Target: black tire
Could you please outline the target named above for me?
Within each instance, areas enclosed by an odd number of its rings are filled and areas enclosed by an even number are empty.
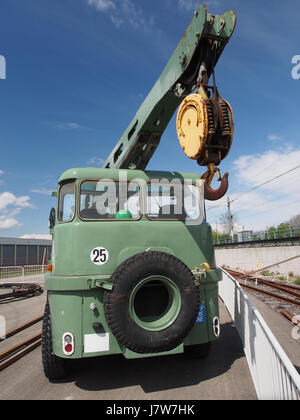
[[[47,301],[44,314],[42,330],[42,359],[43,369],[46,377],[53,380],[62,379],[67,376],[66,364],[66,360],[58,357],[53,353],[52,346],[52,341],[51,324],[49,303]]]
[[[104,310],[108,325],[120,344],[137,353],[154,353],[168,351],[179,346],[195,324],[200,304],[199,292],[194,283],[194,276],[188,267],[177,258],[167,253],[151,251],[136,255],[128,259],[120,265],[112,275],[113,291],[104,291]],[[153,316],[152,310],[158,312]],[[148,316],[151,321],[147,321],[147,310]]]
[[[206,358],[209,354],[211,349],[211,342],[201,344],[188,346],[184,348],[184,353],[187,357],[195,359],[202,359]]]

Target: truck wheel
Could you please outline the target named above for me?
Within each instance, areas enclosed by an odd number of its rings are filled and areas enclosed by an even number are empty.
[[[104,310],[108,325],[120,344],[137,353],[154,353],[172,350],[181,344],[192,328],[196,320],[200,303],[200,298],[198,290],[194,283],[194,276],[188,267],[177,258],[167,253],[151,251],[136,255],[128,259],[120,265],[112,275],[113,291],[104,291]]]
[[[58,357],[53,353],[52,348],[52,338],[51,327],[50,310],[48,301],[47,301],[44,314],[42,330],[42,360],[44,372],[46,377],[53,380],[65,378],[66,374],[66,361],[63,359]]]

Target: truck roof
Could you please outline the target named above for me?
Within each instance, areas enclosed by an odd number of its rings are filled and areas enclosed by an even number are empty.
[[[199,180],[202,176],[198,173],[192,173],[172,171],[157,171],[121,169],[109,169],[101,168],[87,167],[85,168],[76,168],[70,169],[64,172],[59,179],[59,183],[67,180],[74,179],[82,180],[89,179],[111,179],[117,181],[121,179],[126,176],[127,180],[141,179],[147,181],[151,179],[186,179],[194,181]]]

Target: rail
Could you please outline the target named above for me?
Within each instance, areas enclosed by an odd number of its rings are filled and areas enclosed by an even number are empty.
[[[3,303],[3,302],[7,303],[16,300],[38,296],[43,293],[43,289],[40,285],[27,282],[20,282],[10,283],[12,282],[6,283],[0,282],[0,302]]]
[[[41,345],[41,337],[42,335],[40,331],[39,333],[35,335],[8,349],[1,353],[0,354],[0,372]],[[23,324],[14,329],[7,332],[2,337],[0,333],[0,342],[18,334],[18,333],[27,329],[43,320],[43,314],[41,316]]]
[[[238,283],[231,275],[221,268],[223,275],[223,280],[219,284],[219,294],[230,314],[234,322],[242,342],[250,371],[258,397],[260,400],[300,400],[300,376],[282,348],[267,325],[259,312],[253,305]]]
[[[257,275],[261,270],[257,270],[247,274],[227,267],[223,266],[227,273],[231,275],[234,279],[239,281],[240,286],[253,291],[253,292],[261,294],[267,297],[267,301],[274,310],[278,312],[278,300],[290,305],[290,310],[297,310],[300,305],[300,285],[284,283],[283,281],[275,281],[273,276],[263,276]],[[275,304],[275,308],[271,302],[272,300]],[[255,284],[255,287],[252,285]],[[263,268],[262,272],[264,272]]]

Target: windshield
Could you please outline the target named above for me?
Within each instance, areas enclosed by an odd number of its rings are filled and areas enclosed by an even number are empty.
[[[140,188],[135,182],[116,182],[112,180],[101,180],[99,181],[86,181],[81,184],[80,191],[80,205],[79,216],[83,219],[87,220],[124,219],[139,219],[141,215],[140,198]]]
[[[61,186],[59,196],[58,217],[58,221],[61,222],[66,222],[70,221],[74,218],[75,212],[75,184],[73,181],[64,184]]]

